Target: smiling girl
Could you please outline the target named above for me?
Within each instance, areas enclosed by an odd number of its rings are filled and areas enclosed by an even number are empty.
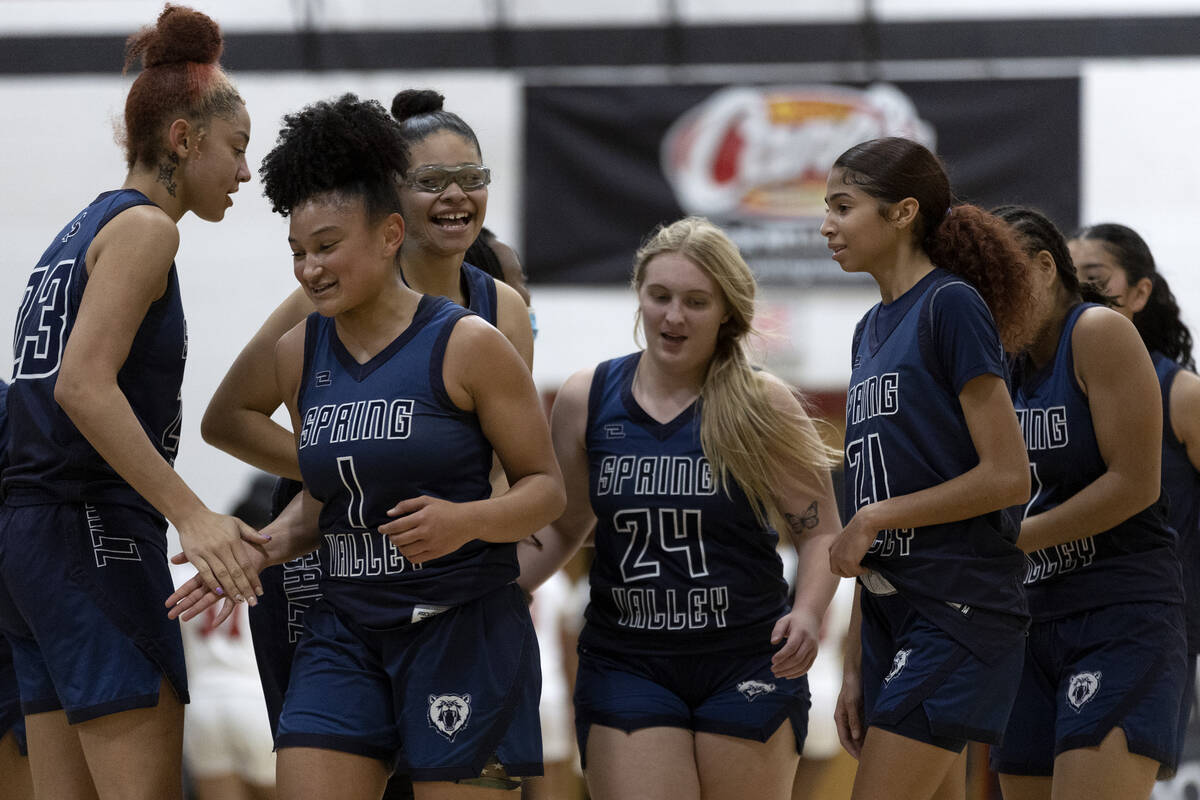
[[[486,213],[491,174],[484,162],[476,134],[460,116],[443,109],[443,96],[431,90],[403,90],[393,98],[392,112],[410,156],[405,174],[398,176],[401,210],[408,227],[395,264],[401,279],[415,291],[449,298],[500,329],[531,368],[533,355],[533,338],[528,309],[516,290],[463,260],[466,252],[481,231]],[[291,480],[279,484],[272,511],[277,514],[299,490],[299,463],[292,433],[270,417],[283,402],[273,374],[274,350],[279,338],[314,310],[313,301],[303,289],[297,289],[280,304],[238,356],[211,399],[202,423],[202,433],[207,442],[265,471]],[[269,568],[262,573],[266,602],[251,610],[250,622],[271,725],[275,728],[305,610],[319,597],[320,558],[315,553],[296,562]],[[284,592],[285,580],[292,592]]]
[[[1021,584],[1025,560],[1015,545],[1016,526],[1003,509],[1028,500],[1030,479],[1021,432],[1008,392],[1003,342],[1018,345],[1028,338],[1026,262],[1012,232],[1000,221],[973,206],[955,206],[944,168],[930,151],[909,139],[889,138],[863,142],[840,155],[827,178],[827,211],[821,230],[842,270],[871,274],[883,299],[860,321],[854,335],[846,421],[844,513],[850,520],[830,550],[833,571],[859,580],[836,716],[842,743],[860,761],[852,797],[918,800],[934,797],[962,797],[962,770],[950,770],[968,740],[999,742],[1019,680],[1027,615]]]
[[[121,188],[102,193],[57,233],[33,270],[19,310],[14,346],[14,379],[8,400],[12,438],[2,487],[6,497],[0,521],[0,625],[11,642],[28,732],[35,787],[38,797],[179,797],[184,704],[188,696],[180,632],[156,608],[172,590],[165,553],[168,520],[208,587],[254,603],[258,577],[244,570],[243,538],[256,542],[259,536],[236,519],[211,512],[172,469],[180,438],[180,391],[187,349],[186,328],[174,258],[179,244],[178,221],[190,212],[207,221],[221,221],[241,183],[250,178],[245,156],[251,124],[241,97],[217,63],[223,39],[211,18],[186,8],[167,5],[156,23],[127,42],[127,65],[141,58],[144,68],[129,91],[125,109],[126,180]]]
[[[257,554],[256,565],[279,563],[324,545],[322,598],[308,610],[278,728],[277,787],[281,798],[378,799],[393,768],[412,778],[417,799],[486,797],[541,771],[537,647],[528,610],[517,586],[516,543],[562,511],[562,483],[532,377],[516,350],[496,328],[445,297],[415,292],[394,266],[405,232],[399,178],[408,172],[407,153],[398,126],[378,104],[347,96],[291,114],[262,170],[265,191],[275,210],[287,216],[295,277],[317,311],[284,335],[276,347],[276,377],[291,416],[304,484],[301,513],[271,527],[279,533]],[[215,600],[193,580],[175,594],[182,612]],[[493,450],[504,467],[511,488],[493,497],[489,477]]]
[[[522,543],[522,585],[530,591],[564,562],[594,526],[596,553],[590,576],[591,598],[582,635],[575,701],[577,733],[592,798],[788,798],[807,727],[809,696],[805,674],[816,656],[820,622],[838,581],[828,570],[826,551],[839,526],[829,474],[832,456],[799,401],[780,380],[750,366],[745,348],[752,326],[756,284],[733,241],[708,220],[687,217],[657,231],[637,253],[633,279],[645,349],[574,374],[557,395],[552,422],[554,442],[569,493],[567,511],[538,537],[542,546]],[[776,531],[789,532],[799,554],[796,602],[788,610]]]

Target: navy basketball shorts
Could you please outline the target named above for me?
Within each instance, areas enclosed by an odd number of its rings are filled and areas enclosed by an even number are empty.
[[[147,511],[118,505],[60,504],[0,508],[0,628],[12,647],[23,713],[29,715],[62,709],[72,724],[118,712],[157,705],[161,680],[165,675],[182,703],[188,702],[185,662],[178,622],[167,619],[163,602],[174,590],[167,562],[165,525]]]
[[[1176,732],[1176,757],[1174,762],[1177,766],[1182,759],[1182,752],[1185,744],[1187,728],[1196,702],[1197,653],[1188,652],[1186,658],[1187,663],[1184,684],[1184,690],[1181,700]],[[1164,767],[1160,769],[1159,780],[1169,779],[1174,776],[1174,768]],[[1192,649],[1189,642],[1189,651]]]
[[[542,775],[540,724],[538,706],[541,684],[537,641],[528,609],[518,586],[511,584],[485,596],[410,625],[384,631],[371,631],[345,621],[324,598],[313,605],[305,614],[305,631],[297,648],[276,739],[276,747],[315,747],[377,758],[416,781],[466,781],[480,778],[486,767],[498,761],[508,777]]]
[[[870,726],[958,753],[969,739],[994,745],[1002,738],[1020,679],[1023,651],[1018,645],[1006,657],[988,664],[915,610],[901,594],[875,595],[864,589],[862,597],[862,679],[865,721]]]
[[[1068,750],[1098,746],[1115,727],[1124,730],[1130,752],[1156,760],[1169,771],[1175,768],[1178,754],[1178,721],[1187,668],[1182,606],[1161,603],[1121,603],[1058,619],[1035,623],[1031,628],[1023,677],[1003,746],[991,752],[991,769],[1008,775],[1052,776],[1055,757]]]
[[[27,754],[27,745],[23,715],[21,711],[19,689],[14,665],[12,661],[11,650],[5,638],[0,634],[0,739],[12,732],[22,754]]]
[[[576,731],[581,758],[586,766],[587,740],[591,725],[601,725],[629,732],[650,727],[671,727],[765,742],[786,722],[791,722],[798,754],[806,738],[810,700],[807,677],[784,679],[773,676],[770,665],[773,652],[688,654],[657,656],[618,653],[581,646],[574,699]]]

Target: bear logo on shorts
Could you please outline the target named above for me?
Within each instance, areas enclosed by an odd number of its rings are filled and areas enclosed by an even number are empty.
[[[753,702],[758,696],[770,693],[775,691],[776,687],[774,683],[769,683],[753,680],[748,680],[737,684],[737,690],[743,694],[749,702]]]
[[[454,694],[445,694],[441,695],[429,695],[428,699],[429,705],[428,717],[430,726],[434,728],[452,742],[457,733],[466,726],[471,712],[470,704],[471,698],[469,694],[458,695]]]
[[[1067,699],[1072,708],[1079,714],[1083,705],[1090,701],[1098,692],[1102,672],[1096,671],[1094,672],[1079,672],[1070,677],[1067,692]]]
[[[894,657],[891,670],[884,679],[884,684],[887,685],[892,680],[899,675],[906,665],[909,657],[912,651],[912,648],[898,650]]]

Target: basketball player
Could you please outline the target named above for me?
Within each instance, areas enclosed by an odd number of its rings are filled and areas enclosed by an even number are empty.
[[[1158,272],[1152,254],[1141,236],[1126,226],[1111,223],[1091,226],[1080,230],[1068,244],[1080,282],[1093,284],[1102,293],[1116,300],[1113,308],[1133,321],[1149,351],[1158,377],[1163,403],[1162,485],[1168,499],[1168,521],[1178,537],[1177,545],[1185,589],[1185,625],[1187,632],[1188,675],[1185,681],[1176,744],[1180,754],[1195,697],[1196,658],[1200,651],[1200,381],[1195,372],[1190,331],[1182,320],[1178,304],[1165,277]]]
[[[29,767],[25,723],[21,712],[19,689],[10,647],[4,637],[0,634],[0,775],[4,776],[6,795],[10,795],[15,800],[33,800],[32,780]],[[7,396],[9,385],[0,379],[0,472],[7,467],[8,432],[7,419]]]
[[[1001,510],[1028,499],[1029,478],[1019,426],[1009,397],[1002,341],[1022,341],[1029,298],[1019,245],[1004,224],[974,206],[955,205],[943,166],[929,150],[908,139],[884,138],[859,144],[839,156],[828,177],[823,235],[843,271],[869,273],[879,286],[882,301],[866,314],[855,330],[846,413],[844,513],[850,520],[830,551],[833,571],[859,580],[836,715],[842,743],[859,761],[852,798],[902,800],[963,796],[964,769],[953,767],[968,740],[996,743],[1001,737],[1019,678],[1027,616],[1021,583],[1023,564],[1012,519]]]
[[[531,367],[533,353],[531,321],[520,294],[463,259],[468,247],[477,246],[486,213],[490,172],[483,167],[479,143],[471,127],[456,114],[443,110],[443,96],[430,90],[404,90],[393,98],[392,115],[400,122],[411,165],[400,189],[405,219],[426,232],[420,239],[410,235],[402,245],[398,260],[406,283],[417,291],[448,297],[499,328]],[[263,470],[291,479],[278,485],[272,513],[277,515],[299,490],[299,470],[293,434],[270,418],[283,401],[273,376],[274,348],[278,339],[315,309],[304,290],[298,288],[274,311],[237,358],[211,400],[202,423],[202,435],[210,443]],[[276,728],[296,643],[302,630],[305,610],[320,596],[320,558],[315,552],[291,562],[263,570],[264,602],[251,611],[251,627],[272,729]],[[479,168],[460,170],[465,163]]]
[[[1132,800],[1149,797],[1159,767],[1175,768],[1178,716],[1187,669],[1181,573],[1161,494],[1162,404],[1153,363],[1135,327],[1120,314],[1083,299],[1100,297],[1092,290],[1082,293],[1066,243],[1054,224],[1033,209],[1009,206],[996,210],[1020,235],[1033,269],[1037,336],[1013,365],[1014,402],[1021,420],[1033,476],[1033,492],[1025,511],[1018,544],[1029,556],[1025,580],[1032,618],[1023,678],[1003,745],[991,753],[1006,800],[1073,798]]]
[[[127,65],[141,57],[144,67],[126,98],[124,142],[129,170],[122,188],[102,193],[56,234],[31,275],[19,312],[14,347],[14,381],[7,399],[12,433],[0,523],[0,626],[11,643],[28,730],[34,783],[39,797],[179,797],[183,708],[188,696],[178,625],[163,618],[160,602],[173,591],[165,556],[166,521],[173,523],[207,587],[254,603],[258,576],[245,573],[242,539],[259,542],[259,535],[236,519],[210,511],[172,469],[180,436],[180,390],[186,354],[186,330],[175,266],[179,220],[189,212],[209,221],[222,220],[240,184],[250,178],[245,156],[251,124],[242,100],[216,61],[223,45],[219,29],[209,17],[186,8],[168,5],[157,21],[127,42]]]
[[[298,524],[286,513],[272,528],[283,531],[256,555],[274,563],[324,544],[322,599],[308,610],[279,724],[277,793],[288,798],[379,798],[392,768],[413,778],[417,797],[484,797],[541,771],[537,700],[539,682],[534,630],[519,588],[515,545],[562,510],[561,481],[528,367],[498,330],[446,298],[419,294],[406,285],[394,262],[406,234],[398,179],[411,173],[400,129],[379,105],[350,95],[288,115],[277,145],[263,162],[263,183],[274,208],[289,217],[295,273],[318,312],[287,333],[276,347],[276,371],[292,417],[305,487]],[[494,498],[488,481],[494,446],[512,487]],[[201,589],[194,579],[175,594],[185,611]],[[195,608],[216,599],[209,592]]]
[[[538,537],[541,546],[522,544],[522,586],[532,589],[564,561],[594,525],[596,554],[590,574],[591,598],[582,632],[575,699],[577,735],[592,798],[788,798],[807,724],[809,696],[804,674],[816,656],[820,622],[838,581],[828,570],[827,549],[839,527],[829,475],[833,455],[792,393],[779,379],[751,368],[744,346],[753,324],[754,277],[727,234],[705,219],[689,217],[658,230],[637,253],[633,278],[646,349],[574,374],[560,389],[553,414],[554,442],[568,487],[567,513]],[[790,531],[800,554],[796,603],[788,610],[776,530]]]

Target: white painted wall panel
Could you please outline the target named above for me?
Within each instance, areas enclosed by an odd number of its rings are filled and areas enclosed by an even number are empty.
[[[1193,333],[1200,340],[1200,257],[1197,253],[1197,222],[1200,217],[1200,114],[1194,99],[1200,81],[1200,59],[1097,62],[1085,65],[1082,98],[1082,222],[1118,222],[1134,228],[1146,239],[1162,273],[1168,278]]]

